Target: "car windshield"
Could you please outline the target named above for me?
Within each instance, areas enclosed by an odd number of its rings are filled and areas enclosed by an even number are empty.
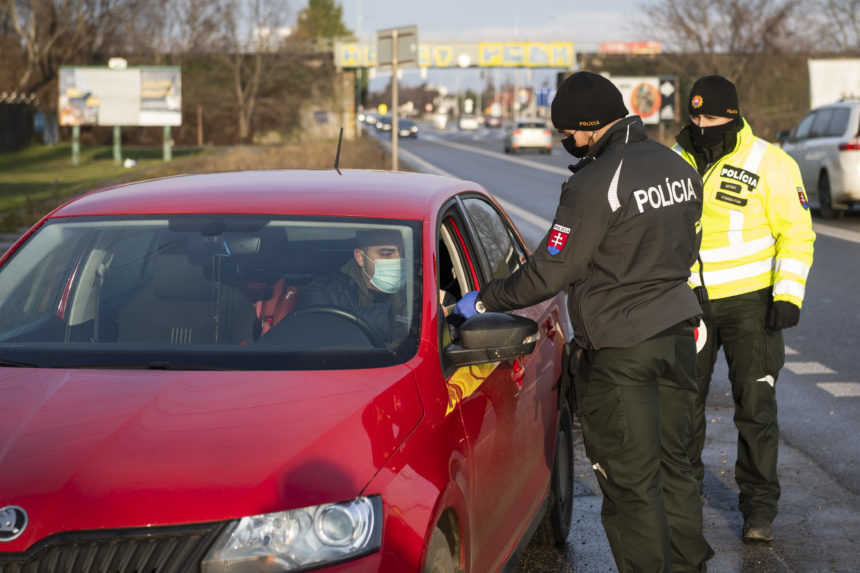
[[[536,122],[518,122],[517,127],[521,129],[546,129],[546,124],[542,122]]]
[[[184,215],[163,217],[80,218],[50,221],[40,229],[0,268],[0,366],[189,369],[330,369],[375,367],[403,362],[417,350],[420,288],[419,222],[338,218],[290,218],[237,215]]]

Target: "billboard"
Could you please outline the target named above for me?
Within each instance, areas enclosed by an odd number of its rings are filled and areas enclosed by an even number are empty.
[[[634,42],[601,42],[599,45],[599,53],[604,54],[646,55],[655,55],[661,53],[661,43],[658,41],[638,41]]]
[[[60,67],[58,113],[60,125],[141,126],[178,126],[182,124],[181,103],[181,71],[179,67],[149,67],[118,69],[95,67]]]
[[[642,76],[633,77],[611,76],[609,78],[621,92],[626,106],[631,114],[640,116],[644,124],[657,124],[661,121],[676,121],[675,92],[675,77],[656,77]]]

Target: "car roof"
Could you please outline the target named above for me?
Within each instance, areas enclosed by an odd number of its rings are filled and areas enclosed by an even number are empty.
[[[229,172],[176,176],[120,185],[98,190],[73,200],[52,213],[50,218],[90,216],[211,213],[236,214],[281,214],[365,217],[422,220],[432,216],[450,196],[463,191],[485,191],[478,184],[453,178],[419,173],[363,170],[341,170],[341,174],[334,170],[269,170]]]

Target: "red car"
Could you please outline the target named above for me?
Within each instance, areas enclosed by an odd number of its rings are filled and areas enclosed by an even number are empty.
[[[498,571],[509,565],[539,527],[542,541],[563,542],[569,532],[572,502],[571,419],[561,374],[566,331],[562,296],[512,314],[485,313],[458,325],[449,304],[492,278],[506,276],[524,262],[527,250],[509,218],[479,185],[449,178],[405,173],[271,171],[184,176],[124,185],[91,193],[54,210],[0,258],[0,572],[258,572],[322,570],[335,572]]]

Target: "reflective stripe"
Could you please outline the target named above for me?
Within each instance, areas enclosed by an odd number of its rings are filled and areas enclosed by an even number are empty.
[[[618,196],[618,188],[620,173],[623,163],[623,158],[619,164],[610,183],[608,194],[608,202],[613,213],[620,208],[620,202]]]
[[[679,155],[683,156],[683,151],[682,147],[678,144],[676,143],[671,147],[672,151],[676,152]]]
[[[768,147],[769,143],[759,138],[756,138],[752,145],[752,148],[744,165],[743,169],[749,172],[755,173],[757,171],[760,164]]]
[[[754,277],[773,270],[774,258],[767,259],[727,269],[712,271],[704,271],[704,277],[705,285],[709,287]],[[691,273],[689,282],[695,286],[700,286],[701,282],[697,273]]]
[[[781,258],[776,260],[776,272],[786,272],[794,274],[806,279],[810,270],[810,267],[801,261],[796,259],[786,258]]]
[[[700,256],[704,262],[723,262],[735,259],[742,259],[768,249],[775,244],[775,239],[769,235],[758,239],[736,245],[731,245],[727,247],[700,250]]]
[[[774,285],[773,294],[775,296],[783,294],[792,296],[802,300],[804,298],[805,290],[805,286],[799,282],[791,280],[781,280]]]

